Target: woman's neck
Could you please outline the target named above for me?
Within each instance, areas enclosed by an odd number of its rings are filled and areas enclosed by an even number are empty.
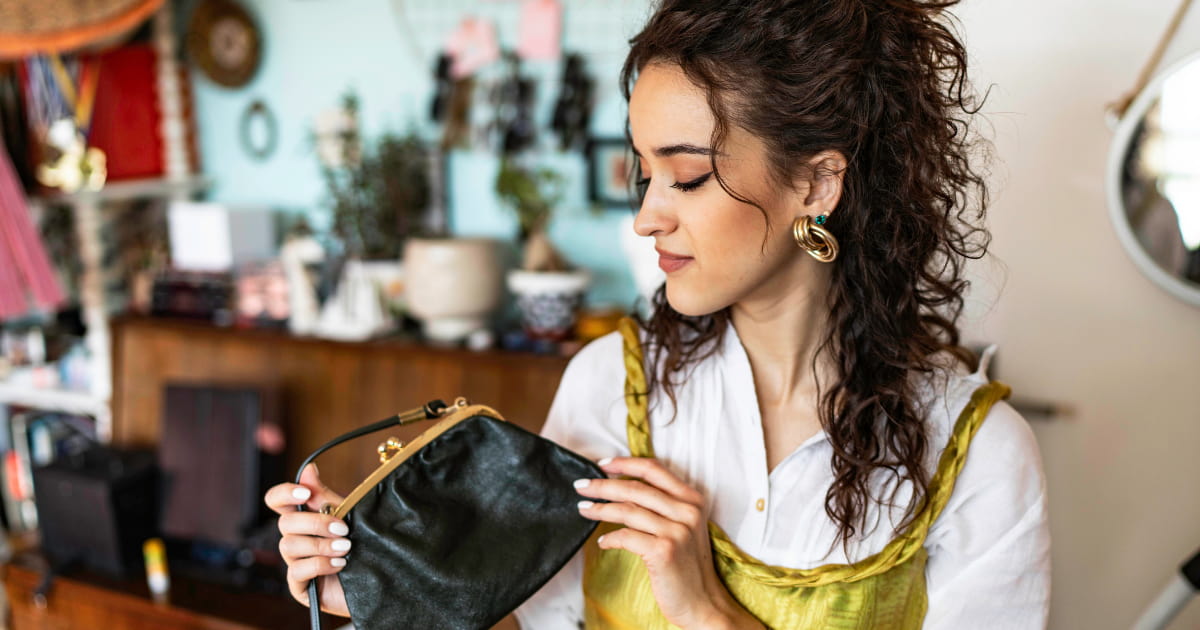
[[[799,402],[811,400],[816,391],[816,379],[813,370],[813,358],[827,334],[829,314],[827,303],[829,280],[827,270],[818,267],[803,280],[777,291],[760,291],[760,295],[739,302],[731,307],[731,319],[749,359],[761,405],[791,406]],[[831,353],[825,352],[819,367],[823,390],[828,388],[834,375]]]

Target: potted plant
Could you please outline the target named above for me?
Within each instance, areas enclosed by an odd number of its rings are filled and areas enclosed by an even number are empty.
[[[322,169],[334,200],[333,230],[345,246],[350,265],[359,267],[383,292],[392,312],[404,311],[420,321],[426,338],[439,343],[454,343],[484,327],[502,298],[499,243],[491,239],[451,238],[440,227],[432,207],[441,199],[431,181],[441,181],[436,172],[441,160],[435,149],[413,134],[401,136],[386,133],[369,149],[364,151],[357,129],[357,99],[351,94],[344,98],[345,119],[337,138],[339,159]],[[403,274],[390,275],[380,267],[379,259],[398,270],[403,259]]]
[[[362,339],[395,328],[395,314],[402,309],[403,281],[402,250],[405,240],[426,231],[431,186],[428,171],[430,150],[412,133],[402,136],[386,133],[370,146],[365,146],[358,128],[358,99],[353,92],[344,95],[336,126],[317,130],[317,148],[321,161],[321,172],[331,201],[333,233],[341,243],[345,261],[334,295],[323,307],[318,332],[324,336],[347,339]]]
[[[332,200],[334,234],[339,238],[348,257],[364,260],[399,260],[404,242],[408,237],[429,235],[431,188],[429,170],[432,151],[425,142],[411,132],[403,136],[385,132],[372,147],[365,150],[357,126],[358,101],[352,92],[343,98],[343,107],[348,123],[340,132],[340,160],[322,165],[322,174]]]
[[[496,191],[501,201],[516,213],[519,229],[518,238],[522,253],[521,267],[508,273],[507,284],[516,296],[525,330],[532,337],[560,340],[569,336],[575,320],[575,314],[591,278],[585,271],[572,269],[552,244],[548,235],[549,221],[563,193],[563,178],[551,169],[524,167],[509,156],[503,156],[495,183]]]

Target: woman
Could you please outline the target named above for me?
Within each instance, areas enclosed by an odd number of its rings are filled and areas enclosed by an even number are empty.
[[[1009,388],[986,380],[986,362],[958,345],[964,259],[986,253],[986,186],[970,161],[969,121],[976,110],[967,88],[965,48],[939,20],[946,3],[899,0],[664,0],[633,44],[622,74],[642,198],[634,229],[655,239],[666,278],[647,321],[594,342],[570,361],[542,434],[600,462],[610,479],[576,483],[582,515],[602,522],[580,554],[515,613],[523,628],[905,628],[1044,628],[1049,595],[1049,541],[1043,473],[1035,439],[1023,419],[1005,401]],[[303,602],[306,579],[334,575],[345,560],[327,516],[290,511],[303,500],[315,507],[334,498],[309,470],[303,487],[283,484],[268,493],[267,502],[278,511],[293,593]],[[345,614],[336,581],[326,577],[322,606]]]

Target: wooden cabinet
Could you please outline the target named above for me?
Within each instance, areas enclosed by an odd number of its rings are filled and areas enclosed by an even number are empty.
[[[496,408],[508,419],[534,432],[540,430],[568,359],[561,357],[497,351],[478,352],[456,349],[441,349],[397,341],[347,343],[301,338],[273,331],[223,329],[205,325],[149,318],[125,318],[114,321],[114,391],[113,442],[124,446],[156,445],[160,432],[164,385],[171,382],[252,384],[272,388],[280,392],[280,412],[288,441],[285,453],[286,468],[290,477],[306,455],[336,435],[437,398],[450,402],[459,395]],[[346,493],[379,465],[374,447],[388,436],[382,433],[333,449],[318,460],[322,477],[331,488]],[[427,422],[397,429],[393,435],[407,441],[429,426]]]

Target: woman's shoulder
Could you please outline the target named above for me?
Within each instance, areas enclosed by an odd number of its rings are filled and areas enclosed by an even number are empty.
[[[972,401],[977,392],[994,381],[988,376],[988,366],[998,347],[993,343],[985,349],[974,372],[970,372],[961,363],[943,362],[940,368],[926,379],[924,388],[929,406],[928,416],[931,442],[940,453],[956,429],[961,418],[972,411]],[[981,450],[991,454],[986,458],[1001,468],[1006,468],[1005,456],[1020,456],[1017,461],[1025,461],[1039,455],[1035,436],[1027,420],[1003,398],[994,401],[986,411],[977,431],[970,441],[968,453]]]
[[[624,371],[622,353],[622,341],[619,333],[614,332],[592,341],[573,356],[564,371],[542,431],[543,436],[592,459],[626,454],[624,422]]]
[[[931,534],[935,540],[945,528],[961,524],[961,518],[1008,521],[1020,518],[1031,510],[1044,509],[1045,480],[1040,451],[1035,434],[1028,422],[1006,399],[995,400],[986,410],[977,430],[960,456],[962,460],[957,476],[943,480],[954,484],[953,492]],[[979,410],[971,407],[973,394],[992,382],[986,371],[987,361],[997,348],[994,344],[986,350],[980,367],[970,374],[963,367],[942,376],[933,403],[930,414],[931,471],[936,471],[955,431],[967,429],[957,424],[961,417]]]
[[[564,371],[562,379],[563,385],[577,386],[591,390],[600,385],[610,383],[616,378],[616,389],[621,390],[624,376],[623,339],[619,331],[614,331],[589,342],[570,359]]]
[[[1042,472],[1040,451],[1035,435],[1029,423],[1007,400],[999,399],[987,407],[974,435],[969,439],[961,469],[956,480],[957,485],[984,487],[993,483],[1021,485],[1027,489],[1040,490]],[[946,447],[955,436],[955,431],[968,431],[969,425],[959,425],[958,421],[968,414],[981,412],[970,404],[972,395],[989,381],[973,378],[966,378],[957,383],[955,403],[948,408],[954,412],[939,416],[935,441],[939,465]]]
[[[1032,597],[1031,593],[1048,587],[1050,534],[1046,483],[1039,446],[1030,424],[1008,401],[1000,399],[988,408],[978,429],[962,454],[961,466],[956,475],[945,477],[941,482],[952,484],[949,495],[926,534],[923,545],[930,551],[926,574],[930,590],[931,612],[936,602],[947,602],[984,586],[1001,593],[1008,589],[1012,603],[1020,605],[1013,597]],[[989,382],[985,375],[973,374],[952,379],[960,411],[968,406],[972,393]],[[952,609],[940,604],[942,616]],[[956,422],[959,414],[953,414],[946,422]]]

